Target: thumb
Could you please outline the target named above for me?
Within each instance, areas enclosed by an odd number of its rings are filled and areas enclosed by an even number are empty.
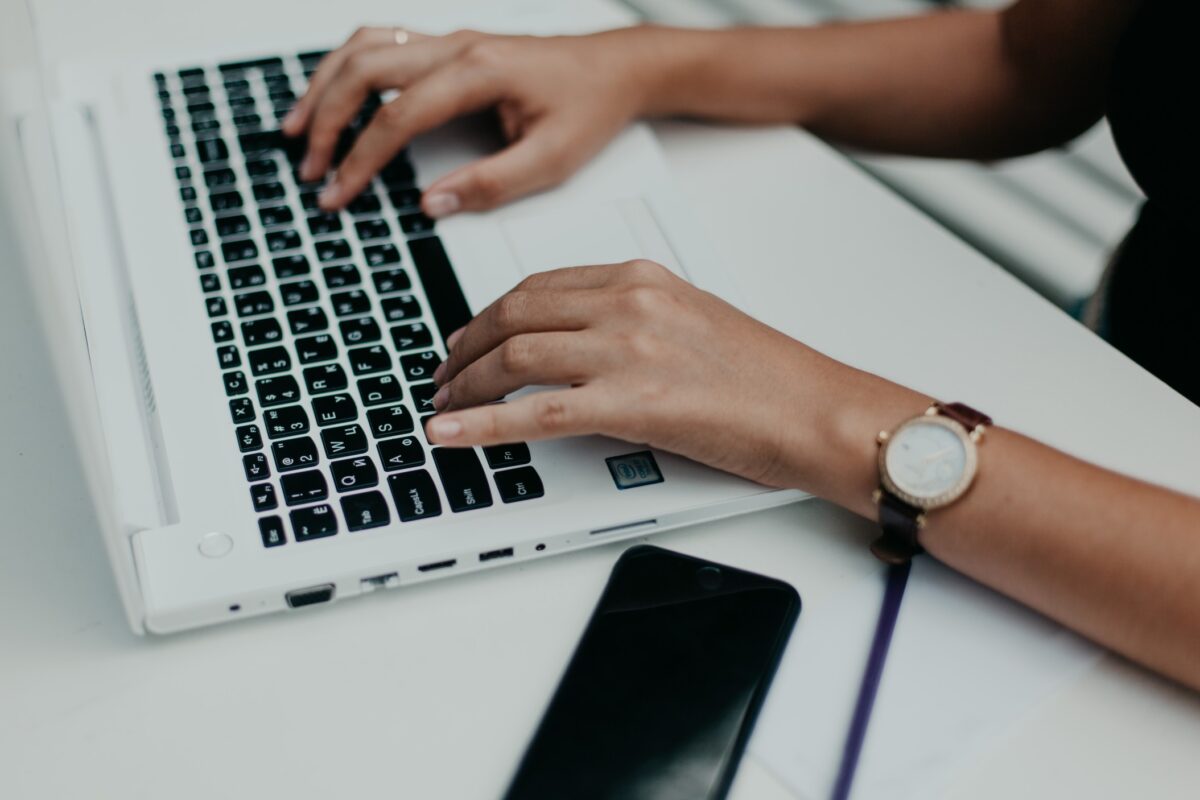
[[[445,217],[460,211],[478,211],[490,209],[527,194],[558,184],[572,171],[578,160],[568,157],[568,150],[559,142],[563,139],[544,127],[531,129],[526,135],[498,153],[471,163],[434,182],[426,191],[422,199],[422,210],[431,218]],[[587,155],[581,152],[580,160]]]

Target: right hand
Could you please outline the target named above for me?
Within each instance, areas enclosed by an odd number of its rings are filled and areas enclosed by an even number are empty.
[[[396,44],[395,28],[362,28],[321,62],[305,94],[283,123],[283,131],[290,136],[308,135],[308,152],[299,172],[304,180],[318,180],[331,169],[334,145],[369,93],[398,88],[402,94],[379,109],[331,178],[318,203],[326,210],[338,210],[360,193],[379,170],[416,135],[464,114],[495,107],[510,146],[442,177],[427,188],[421,204],[426,214],[437,219],[462,210],[484,210],[561,182],[601,148],[641,110],[643,77],[636,55],[647,50],[633,31],[616,31],[588,36],[539,37],[490,35],[468,30],[439,37],[410,33],[406,44]]]

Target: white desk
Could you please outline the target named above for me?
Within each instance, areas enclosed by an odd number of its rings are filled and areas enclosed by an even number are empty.
[[[370,597],[308,613],[287,614],[164,639],[137,639],[124,624],[45,355],[22,275],[10,269],[0,301],[0,423],[4,444],[0,468],[0,597],[0,796],[7,798],[329,798],[389,794],[418,798],[487,798],[499,792],[528,738],[620,548],[616,546]],[[760,316],[836,356],[944,396],[978,404],[1006,423],[1105,464],[1200,493],[1200,413],[1002,273],[996,272],[890,195],[865,189],[859,172],[795,130],[731,131],[663,124],[660,129],[672,167],[726,262],[754,259],[778,265],[768,285],[748,287]],[[1004,742],[956,778],[956,797],[1189,795],[1200,780],[1200,699],[1115,658],[1110,658],[1022,722]],[[800,588],[806,606],[792,646],[804,649],[806,627],[846,580],[879,569],[865,550],[873,526],[823,503],[810,503],[656,537],[655,543],[782,577]],[[157,44],[190,48],[219,34],[222,9],[248,29],[279,26],[266,7],[223,0],[167,6],[150,0],[73,5],[41,2],[53,59]],[[305,27],[327,25],[332,38],[357,19],[400,19],[396,3],[315,4],[305,11]],[[746,759],[733,797],[790,798],[754,758]],[[934,326],[896,309],[918,307],[929,285],[959,302]],[[844,720],[819,718],[797,708],[797,725],[842,737]]]

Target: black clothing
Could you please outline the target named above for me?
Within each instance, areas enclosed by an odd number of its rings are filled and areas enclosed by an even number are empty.
[[[1106,318],[1107,336],[1114,345],[1192,401],[1200,405],[1200,261],[1200,139],[1192,116],[1200,113],[1196,83],[1200,70],[1196,70],[1200,15],[1196,3],[1173,0],[1147,0],[1119,44],[1108,88],[1108,118],[1120,153],[1133,176],[1148,198],[1120,253],[1109,279]]]

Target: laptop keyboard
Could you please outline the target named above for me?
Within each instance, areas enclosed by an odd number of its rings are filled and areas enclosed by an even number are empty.
[[[442,360],[435,345],[472,317],[433,221],[419,211],[420,190],[407,152],[401,152],[345,210],[332,214],[317,207],[320,184],[300,181],[296,171],[305,143],[285,138],[277,128],[324,54],[315,52],[156,73],[154,79],[195,265],[233,428],[232,445],[238,449],[265,548],[384,526],[396,520],[406,523],[494,506],[494,495],[506,504],[542,497],[544,488],[524,443],[478,449],[430,447],[423,434],[423,423],[433,412],[433,373]],[[337,157],[343,156],[381,102],[372,96],[339,142]]]

